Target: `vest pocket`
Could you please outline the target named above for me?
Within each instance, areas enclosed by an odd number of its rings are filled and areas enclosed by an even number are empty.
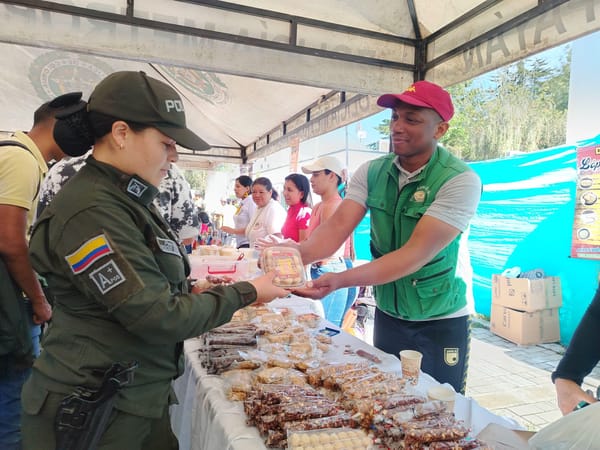
[[[412,203],[414,204],[405,207],[402,211],[403,215],[409,218],[418,220],[424,215],[428,208],[429,208],[430,204],[424,205],[420,203],[416,204]]]
[[[454,278],[454,268],[451,267],[439,272],[427,275],[426,273],[421,272],[419,277],[412,278],[411,282],[421,303],[422,311],[426,316],[431,317],[442,315],[453,309],[455,301],[455,297],[452,293],[452,286]]]

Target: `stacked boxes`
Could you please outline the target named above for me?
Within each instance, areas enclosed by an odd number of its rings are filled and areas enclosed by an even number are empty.
[[[560,278],[556,277],[547,277],[542,279],[510,278],[499,275],[493,275],[492,284],[492,303],[490,329],[493,333],[518,344],[527,345],[560,341],[560,336],[558,308],[562,305],[562,298]]]

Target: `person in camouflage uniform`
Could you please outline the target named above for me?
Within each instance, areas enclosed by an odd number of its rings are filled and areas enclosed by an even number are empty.
[[[193,200],[190,186],[180,169],[172,163],[167,175],[158,185],[159,195],[154,199],[154,203],[177,236],[179,241],[186,245],[190,244],[198,235],[199,224],[198,215]],[[79,157],[64,158],[51,167],[41,185],[37,212],[38,217],[54,198],[67,181],[85,165],[85,161],[91,152]]]

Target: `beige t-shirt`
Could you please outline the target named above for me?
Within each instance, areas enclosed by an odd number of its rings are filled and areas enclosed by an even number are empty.
[[[17,132],[9,140],[15,140],[27,146],[30,151],[18,146],[5,145],[0,147],[0,204],[17,206],[27,210],[27,225],[29,229],[35,218],[35,212],[39,187],[44,176],[48,169],[47,165],[36,144],[24,132]]]

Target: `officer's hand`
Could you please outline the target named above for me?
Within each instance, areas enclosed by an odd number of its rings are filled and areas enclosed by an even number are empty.
[[[314,299],[321,299],[333,291],[339,288],[337,281],[338,281],[338,276],[334,273],[326,273],[314,280],[307,282],[306,287],[295,289],[292,292],[297,295]]]
[[[42,300],[38,300],[35,302],[32,301],[33,317],[33,322],[38,325],[50,320],[52,316],[52,309],[50,305],[44,297]]]
[[[254,304],[258,304],[267,303],[276,298],[283,298],[289,295],[289,292],[282,288],[273,285],[273,279],[275,275],[275,272],[270,272],[250,281],[250,282],[255,288],[257,292],[257,299]]]

